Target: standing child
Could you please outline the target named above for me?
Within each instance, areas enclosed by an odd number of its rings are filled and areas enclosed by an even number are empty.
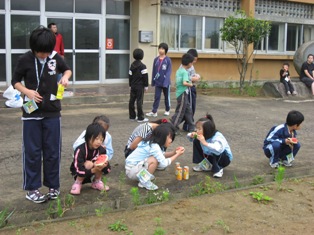
[[[106,136],[106,132],[102,126],[97,123],[93,123],[88,126],[86,130],[85,139],[85,143],[78,146],[74,152],[74,158],[72,163],[70,167],[71,172],[74,177],[75,181],[71,189],[70,193],[76,195],[80,194],[81,189],[83,184],[88,183],[92,183],[91,188],[102,191],[103,190],[109,190],[108,186],[103,184],[102,179],[102,174],[110,172],[109,166],[109,162],[107,161],[101,166],[96,166],[95,162],[99,156],[99,155],[106,154],[106,149],[101,146]]]
[[[97,123],[101,125],[104,129],[106,132],[106,136],[103,143],[103,147],[106,149],[106,153],[108,157],[108,160],[111,160],[113,156],[114,152],[112,145],[112,138],[109,132],[108,132],[110,125],[110,121],[108,117],[104,115],[100,115],[95,117],[92,123]],[[84,130],[74,143],[73,146],[73,150],[74,150],[80,145],[84,143],[85,143],[85,138],[86,130]]]
[[[129,83],[130,89],[129,112],[129,119],[134,121],[136,118],[135,105],[134,107],[135,100],[137,103],[137,122],[146,122],[149,120],[148,119],[144,117],[143,108],[142,109],[145,89],[145,93],[148,89],[148,75],[146,65],[141,62],[144,56],[144,54],[143,50],[138,48],[133,51],[133,57],[135,60],[131,65],[129,71]]]
[[[205,118],[199,119],[196,124],[196,132],[189,133],[187,136],[191,142],[193,140],[193,163],[199,164],[193,167],[193,171],[210,171],[210,165],[212,165],[213,176],[220,179],[223,175],[223,169],[229,165],[233,158],[232,152],[228,143],[224,136],[220,132],[216,130],[215,124],[211,115],[207,114]],[[204,164],[205,161],[208,164]]]
[[[269,163],[272,168],[277,168],[281,162],[284,166],[292,166],[291,162],[293,161],[298,152],[300,148],[300,143],[295,139],[297,135],[296,130],[299,130],[303,121],[304,121],[304,117],[302,113],[298,111],[293,110],[288,113],[285,124],[278,125],[271,128],[264,141],[263,149],[265,154],[267,158],[269,158],[270,163]]]
[[[189,88],[193,86],[192,82],[190,81],[187,69],[191,67],[194,60],[193,56],[189,54],[184,54],[182,57],[182,66],[177,70],[176,75],[176,94],[177,104],[175,112],[171,119],[172,124],[174,125],[177,130],[179,130],[179,126],[182,121],[185,120],[187,124],[188,130],[188,131],[192,132],[195,128],[194,124],[192,111],[191,106],[189,100]]]
[[[282,69],[280,71],[280,82],[284,84],[287,95],[297,95],[297,92],[295,91],[293,86],[291,82],[289,70],[289,63],[284,63]]]
[[[169,117],[170,113],[170,92],[171,78],[170,78],[172,70],[172,66],[171,59],[167,56],[166,56],[168,49],[168,45],[165,43],[161,43],[158,47],[159,56],[155,58],[153,63],[152,82],[152,86],[155,86],[155,92],[154,101],[152,109],[152,111],[148,113],[146,113],[146,117],[147,116],[157,117],[157,112],[159,105],[161,96],[161,92],[163,92],[165,101],[165,110],[164,115]]]
[[[187,69],[189,76],[189,78],[193,85],[191,88],[190,86],[189,95],[189,100],[192,110],[192,119],[194,122],[194,116],[196,108],[196,101],[197,93],[195,85],[194,85],[195,83],[196,82],[200,80],[200,75],[196,73],[194,66],[198,59],[198,53],[196,49],[190,49],[186,52],[194,57],[193,64],[189,69]],[[189,128],[187,122],[185,121],[183,125],[183,130],[188,131],[189,131]]]
[[[137,148],[126,158],[125,163],[126,174],[130,179],[139,181],[138,186],[141,188],[145,188],[148,190],[155,190],[159,188],[150,181],[156,178],[153,175],[157,167],[165,168],[171,164],[176,159],[183,154],[185,150],[183,147],[179,147],[175,150],[170,152],[164,152],[164,149],[170,146],[175,136],[175,134],[169,125],[160,125],[154,129],[151,136],[147,138],[140,142]],[[146,172],[150,176],[149,179],[145,180],[140,176],[140,172]]]
[[[31,33],[29,42],[31,50],[20,57],[14,72],[12,80],[12,86],[25,95],[24,100],[24,106],[22,119],[23,123],[23,154],[23,189],[28,191],[25,197],[29,200],[36,203],[41,203],[46,201],[46,199],[55,199],[59,196],[60,180],[61,138],[61,104],[60,100],[56,98],[58,88],[57,77],[57,71],[60,71],[63,75],[59,83],[64,86],[68,86],[68,81],[72,73],[62,58],[57,53],[53,52],[56,40],[55,36],[51,30],[44,27],[40,26]],[[41,175],[43,171],[43,185],[50,189],[47,195],[42,194],[38,189],[42,186]],[[24,85],[21,81],[24,80]]]

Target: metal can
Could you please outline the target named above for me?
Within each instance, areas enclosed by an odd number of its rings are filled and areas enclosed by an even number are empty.
[[[182,180],[182,167],[177,167],[176,172],[176,179],[178,180]]]
[[[180,162],[175,162],[175,169],[176,171],[179,166],[180,168]]]
[[[183,171],[183,178],[184,180],[188,180],[189,178],[189,167],[188,166],[184,166]]]
[[[56,96],[56,99],[62,100],[63,99],[64,91],[65,90],[63,85],[62,84],[58,84],[58,88]]]

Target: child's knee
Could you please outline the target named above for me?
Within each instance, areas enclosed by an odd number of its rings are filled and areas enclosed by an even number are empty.
[[[87,161],[84,163],[85,169],[89,170],[93,168],[94,166],[93,162],[91,161]]]

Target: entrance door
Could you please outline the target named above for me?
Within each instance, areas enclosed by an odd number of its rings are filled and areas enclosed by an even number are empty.
[[[52,22],[56,23],[58,28],[58,32],[62,34],[64,42],[65,48],[65,59],[68,65],[72,68],[73,74],[72,79],[73,83],[89,83],[93,82],[98,83],[100,82],[100,67],[101,63],[100,50],[100,19],[88,19],[74,18],[47,18],[47,25]]]

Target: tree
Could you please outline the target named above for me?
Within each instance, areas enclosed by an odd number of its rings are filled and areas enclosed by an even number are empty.
[[[222,40],[226,41],[232,45],[236,53],[237,59],[237,64],[238,70],[240,77],[240,85],[239,90],[242,94],[244,86],[246,74],[248,67],[250,61],[254,52],[254,49],[250,48],[250,45],[253,44],[257,47],[260,43],[261,39],[269,34],[271,27],[271,25],[269,21],[258,20],[252,17],[248,16],[242,11],[238,11],[234,16],[230,16],[226,19],[222,28],[220,29]]]

